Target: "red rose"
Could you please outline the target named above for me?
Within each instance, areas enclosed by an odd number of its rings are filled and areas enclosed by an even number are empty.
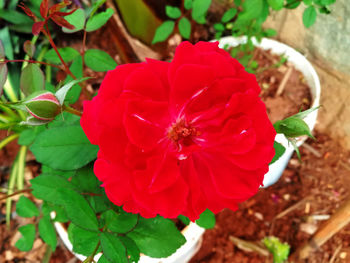
[[[174,218],[181,214],[195,221],[206,208],[216,213],[224,208],[237,209],[237,204],[249,198],[257,192],[274,154],[273,146],[275,135],[273,127],[267,116],[265,106],[258,96],[260,91],[254,75],[247,73],[241,65],[226,52],[218,47],[218,43],[200,42],[194,46],[188,42],[184,42],[177,48],[173,61],[169,63],[149,59],[143,63],[121,65],[114,70],[108,72],[100,88],[98,95],[91,101],[85,102],[81,124],[89,140],[100,147],[94,171],[111,201],[128,212],[139,213],[145,218],[153,217],[158,214],[167,218]]]

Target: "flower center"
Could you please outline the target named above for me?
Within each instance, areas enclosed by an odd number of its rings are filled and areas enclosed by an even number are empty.
[[[168,138],[170,139],[178,146],[179,150],[181,150],[182,146],[188,146],[193,143],[193,140],[192,140],[194,136],[198,136],[200,133],[195,129],[197,128],[192,127],[186,123],[184,119],[180,119],[182,120],[178,121],[172,125],[169,129],[168,134]]]

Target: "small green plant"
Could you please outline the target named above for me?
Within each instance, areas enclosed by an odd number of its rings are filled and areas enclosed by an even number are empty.
[[[211,0],[185,0],[183,8],[185,11],[183,14],[180,8],[167,5],[165,10],[168,17],[173,20],[168,20],[164,22],[158,27],[156,31],[153,39],[152,44],[165,41],[174,31],[176,27],[181,35],[184,39],[189,39],[191,35],[192,28],[190,18],[190,13],[192,19],[199,24],[206,24],[206,15],[209,8],[211,4]]]
[[[290,251],[290,247],[287,243],[283,243],[276,237],[272,237],[274,236],[270,237],[265,237],[262,241],[263,243],[273,256],[273,262],[276,263],[282,263],[287,261]]]

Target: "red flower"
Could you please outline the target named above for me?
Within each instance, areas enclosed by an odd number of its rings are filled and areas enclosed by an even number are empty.
[[[99,145],[100,149],[94,168],[95,175],[102,181],[107,195],[111,201],[117,205],[122,205],[126,212],[139,213],[144,217],[153,217],[158,214],[168,218],[173,218],[181,214],[195,221],[207,207],[215,214],[224,208],[237,209],[237,204],[249,198],[257,192],[274,154],[273,147],[275,132],[267,116],[265,106],[258,96],[260,89],[253,74],[247,73],[241,65],[226,52],[218,47],[218,43],[200,42],[194,46],[185,41],[177,48],[173,61],[169,63],[149,59],[143,63],[122,65],[107,73],[97,96],[91,101],[85,102],[81,125],[91,143]]]

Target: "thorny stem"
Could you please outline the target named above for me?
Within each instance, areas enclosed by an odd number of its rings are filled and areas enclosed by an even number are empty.
[[[86,258],[83,262],[84,263],[89,263],[94,262],[94,257],[97,252],[98,249],[100,245],[100,240],[97,245],[91,255]]]
[[[63,105],[63,110],[78,116],[80,117],[82,116],[82,112],[79,111],[67,105]]]
[[[84,59],[85,52],[86,46],[86,38],[87,32],[84,26],[84,31],[83,38],[82,47],[81,54],[83,67],[85,62]]]
[[[6,195],[6,196],[0,198],[0,202],[1,201],[6,199],[17,195],[23,193],[31,192],[33,190],[31,189],[22,189],[24,190],[20,190],[15,192],[11,194]]]
[[[44,65],[55,67],[59,69],[61,69],[61,67],[56,65],[44,62],[33,60],[22,59],[19,59],[15,60],[7,60],[1,61],[5,63],[12,62],[21,62],[34,63],[38,63]]]

